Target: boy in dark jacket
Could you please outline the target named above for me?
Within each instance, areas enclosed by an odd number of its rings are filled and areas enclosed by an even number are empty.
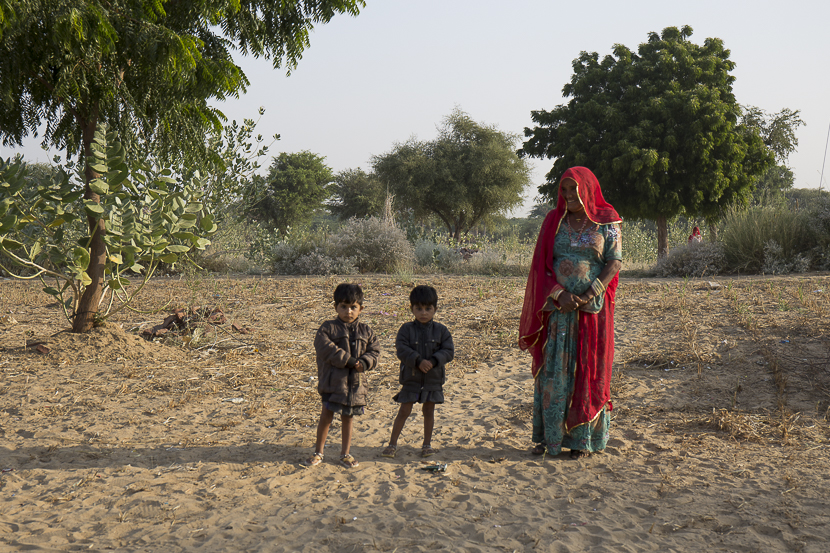
[[[401,363],[399,380],[402,385],[402,390],[392,398],[401,405],[393,426],[389,444],[382,452],[383,457],[395,457],[398,439],[416,401],[423,404],[422,412],[424,419],[424,439],[421,453],[424,458],[439,452],[430,445],[434,426],[434,411],[436,403],[444,403],[443,384],[446,379],[444,366],[454,358],[454,344],[449,330],[443,325],[434,321],[433,317],[437,311],[438,296],[436,290],[430,286],[421,285],[415,287],[410,294],[411,310],[416,320],[404,324],[399,330],[396,340],[396,353]]]
[[[342,439],[340,463],[347,468],[354,468],[359,464],[349,452],[353,425],[353,416],[363,414],[367,399],[367,390],[364,372],[376,367],[380,352],[377,339],[369,327],[357,320],[363,308],[363,292],[359,285],[342,283],[334,290],[334,303],[338,318],[323,323],[317,332],[314,342],[318,371],[318,390],[322,399],[322,411],[318,425],[315,452],[303,463],[307,466],[316,466],[322,462],[326,438],[335,413],[340,413],[342,424]]]

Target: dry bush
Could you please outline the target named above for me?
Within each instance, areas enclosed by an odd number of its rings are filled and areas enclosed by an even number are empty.
[[[350,259],[360,272],[391,273],[404,269],[411,265],[413,250],[404,232],[391,221],[372,217],[364,219],[351,219],[336,233],[330,236],[328,244],[329,255]]]
[[[718,275],[725,267],[725,258],[723,245],[719,243],[703,242],[691,242],[672,249],[667,256],[658,260],[654,270],[656,276],[665,277],[674,276],[687,277],[691,276],[698,277]]]

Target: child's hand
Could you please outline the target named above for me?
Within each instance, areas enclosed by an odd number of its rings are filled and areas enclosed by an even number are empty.
[[[359,360],[358,360],[355,365],[355,368],[356,372],[364,372],[364,370],[362,362]]]
[[[418,367],[423,373],[427,373],[433,368],[433,364],[428,360],[422,360]]]

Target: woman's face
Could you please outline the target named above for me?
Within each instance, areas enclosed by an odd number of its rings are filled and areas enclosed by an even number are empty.
[[[584,211],[584,207],[581,203],[578,194],[576,181],[569,179],[564,179],[560,185],[560,193],[567,203],[567,209],[569,212],[576,213]]]

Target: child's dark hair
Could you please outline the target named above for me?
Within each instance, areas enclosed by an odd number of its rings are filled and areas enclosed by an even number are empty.
[[[364,294],[361,287],[357,284],[341,283],[335,288],[334,295],[334,299],[335,305],[342,303],[363,305]]]
[[[419,285],[414,287],[410,294],[410,304],[413,305],[434,306],[437,310],[438,304],[438,297],[437,292],[433,287],[426,285]]]

